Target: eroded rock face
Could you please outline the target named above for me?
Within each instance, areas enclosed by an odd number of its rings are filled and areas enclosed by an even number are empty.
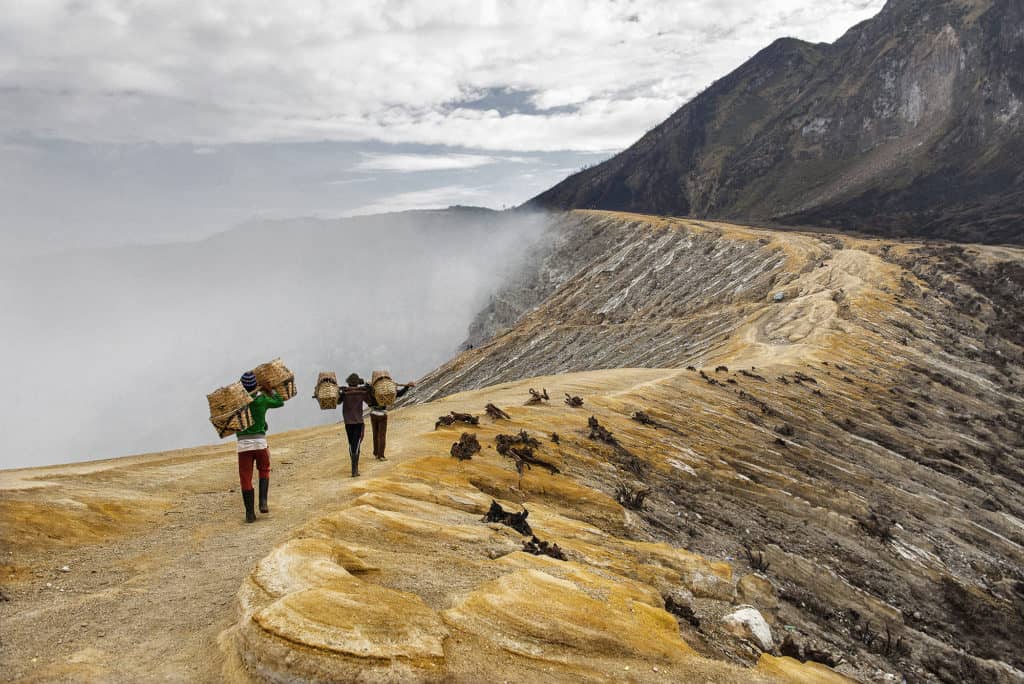
[[[589,445],[598,457],[584,476],[605,492],[614,493],[619,482],[651,490],[641,511],[629,513],[629,533],[717,558],[731,558],[767,576],[777,590],[777,621],[790,626],[824,659],[841,652],[862,678],[875,671],[913,673],[922,681],[1016,681],[1024,670],[1017,638],[1024,630],[1020,611],[1024,537],[1024,251],[1014,248],[906,243],[758,230],[692,221],[599,212],[575,212],[562,218],[564,236],[539,263],[539,273],[561,273],[560,277],[524,276],[548,284],[544,301],[523,300],[520,318],[511,328],[453,360],[422,382],[424,395],[435,396],[532,375],[547,375],[529,382],[561,397],[566,372],[615,366],[669,365],[684,370],[620,395],[592,398],[605,390],[597,385],[575,391],[619,445]],[[631,241],[668,246],[639,255],[644,281],[625,251]],[[749,278],[731,274],[731,287],[715,280],[733,257],[748,265]],[[620,422],[641,410],[650,422]],[[544,425],[565,438],[574,432],[560,425]],[[694,605],[695,617],[720,615]],[[697,295],[703,287],[716,294],[706,302]],[[691,276],[697,289],[675,286]]]
[[[434,405],[404,410],[424,414],[422,432],[397,442],[392,458],[405,461],[385,475],[354,483],[354,495],[329,514],[313,519],[259,562],[239,591],[240,620],[225,642],[243,668],[231,674],[264,681],[476,681],[502,679],[525,681],[693,681],[746,682],[779,681],[755,668],[744,668],[694,651],[683,638],[677,617],[666,610],[665,596],[686,596],[727,613],[736,589],[731,564],[713,561],[669,543],[637,538],[631,514],[581,474],[595,467],[594,454],[582,434],[587,422],[573,408],[561,407],[509,408],[509,420],[484,419],[473,429],[483,448],[471,461],[452,460],[444,450],[450,440],[429,421]],[[560,472],[537,469],[520,473],[493,447],[510,422],[528,430],[563,431],[566,441],[536,447]],[[504,524],[483,520],[494,500],[507,509],[528,509],[533,536],[559,544],[567,560],[523,552],[524,536]],[[462,411],[485,398],[507,406],[511,388],[503,392],[471,395],[447,404]]]

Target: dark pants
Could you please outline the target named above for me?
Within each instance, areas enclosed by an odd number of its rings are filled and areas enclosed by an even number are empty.
[[[373,444],[373,452],[376,458],[383,459],[385,456],[387,425],[387,414],[384,412],[371,412],[370,416]]]
[[[270,471],[270,458],[269,449],[256,450],[248,451],[238,453],[238,464],[240,483],[242,491],[253,491],[252,475],[254,462],[256,464],[260,480],[268,480]]]
[[[356,424],[346,424],[345,427],[349,445],[349,453],[353,472],[357,471],[361,443],[363,439],[365,427],[365,423],[358,423]]]

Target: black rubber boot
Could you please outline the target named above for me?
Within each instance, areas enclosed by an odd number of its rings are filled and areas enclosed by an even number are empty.
[[[269,513],[268,500],[269,478],[265,479],[259,479],[259,512],[263,514]]]
[[[246,523],[252,523],[256,521],[256,514],[254,508],[254,491],[250,490],[246,491],[242,490],[242,495],[246,513]]]
[[[350,454],[351,466],[351,477],[358,477],[359,475],[358,465],[359,459],[359,454]]]

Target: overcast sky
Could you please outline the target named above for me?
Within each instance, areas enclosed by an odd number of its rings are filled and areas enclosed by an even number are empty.
[[[203,0],[8,0],[0,4],[0,203],[3,208],[0,247],[33,249],[140,241],[169,241],[202,237],[253,217],[334,216],[456,204],[516,205],[580,168],[625,147],[711,83],[781,35],[828,42],[881,9],[882,0],[734,0],[388,1],[350,3],[304,0]]]

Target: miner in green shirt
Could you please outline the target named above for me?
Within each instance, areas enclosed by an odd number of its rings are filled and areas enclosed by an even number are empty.
[[[270,455],[266,437],[267,429],[266,414],[267,410],[285,405],[283,399],[275,392],[264,390],[257,393],[258,382],[254,373],[248,372],[241,376],[240,381],[254,399],[249,407],[253,420],[252,426],[235,434],[238,441],[238,467],[243,501],[245,506],[247,523],[255,522],[254,493],[252,479],[253,463],[257,466],[259,477],[259,508],[261,513],[269,513],[268,500],[270,464]]]

